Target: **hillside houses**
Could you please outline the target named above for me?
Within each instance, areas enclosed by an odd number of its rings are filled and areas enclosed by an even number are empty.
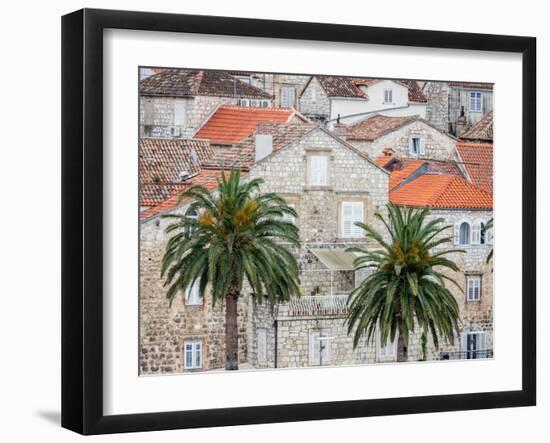
[[[428,342],[428,360],[490,358],[493,354],[493,287],[492,265],[486,259],[493,246],[493,232],[484,228],[492,218],[492,114],[474,125],[459,139],[438,127],[425,111],[409,115],[373,113],[348,122],[344,119],[332,126],[324,124],[317,114],[305,112],[300,94],[293,107],[280,107],[281,99],[274,99],[266,109],[216,101],[210,112],[183,137],[142,137],[140,141],[140,346],[140,374],[176,373],[218,369],[224,366],[224,305],[213,306],[207,292],[203,300],[192,287],[168,306],[159,272],[161,259],[169,236],[164,229],[170,221],[162,216],[185,211],[189,201],[179,199],[180,192],[196,183],[214,191],[220,174],[238,168],[244,180],[262,178],[262,191],[279,193],[296,211],[296,217],[290,220],[299,227],[301,246],[290,248],[300,266],[302,296],[274,306],[254,302],[245,284],[239,304],[239,359],[244,368],[272,368],[347,365],[392,362],[397,360],[396,343],[381,347],[378,337],[373,344],[362,340],[355,350],[345,325],[347,295],[366,275],[353,269],[354,255],[346,250],[350,245],[370,246],[355,222],[362,221],[383,232],[383,226],[374,216],[376,212],[384,213],[388,201],[404,207],[429,208],[431,218],[443,217],[454,242],[444,247],[464,249],[453,256],[461,270],[451,276],[460,286],[450,288],[460,307],[461,331],[454,344],[441,343],[439,350]],[[429,93],[423,102],[411,102],[410,92],[434,87],[416,82],[383,80],[363,84],[354,80],[351,85],[372,100],[385,88],[392,87],[392,103],[405,93],[408,106],[429,109]],[[228,74],[264,93],[261,74],[236,72]],[[421,358],[420,333],[412,335],[408,353],[411,361]],[[318,77],[304,76],[304,92]],[[166,92],[176,96],[177,91],[171,88]],[[491,133],[486,130],[490,119]]]

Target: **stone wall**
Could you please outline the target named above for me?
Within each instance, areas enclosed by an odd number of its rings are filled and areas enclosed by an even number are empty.
[[[299,111],[306,116],[314,120],[323,121],[327,120],[329,118],[330,110],[330,101],[329,99],[317,78],[313,77],[302,94],[299,99]]]
[[[306,75],[282,74],[257,73],[253,75],[252,85],[268,93],[273,95],[272,106],[275,107],[281,107],[281,89],[285,87],[294,88],[295,103],[290,106],[298,109],[298,98],[310,76]]]
[[[426,120],[429,122],[439,130],[443,132],[449,132],[449,85],[445,82],[427,82],[425,86],[424,91],[428,99],[426,111]]]
[[[154,97],[140,96],[140,136],[144,136],[170,138],[176,137],[187,138],[191,138],[200,128],[215,110],[222,104],[237,105],[238,98],[209,96],[197,96],[190,98],[160,97]],[[175,107],[176,103],[181,103],[185,111],[184,125],[176,125],[175,116]]]
[[[185,340],[201,340],[203,347],[203,362],[201,370],[221,368],[225,366],[225,309],[222,301],[213,306],[208,292],[202,305],[186,305],[183,294],[179,294],[170,307],[166,295],[166,289],[160,276],[160,266],[168,237],[164,231],[168,221],[156,218],[140,224],[140,279],[139,330],[140,334],[139,359],[140,374],[154,374],[193,371],[184,369],[183,344]],[[248,361],[248,340],[251,324],[250,318],[251,312],[250,297],[244,291],[239,303],[239,362]]]
[[[450,88],[449,97],[449,120],[451,132],[452,134],[457,135],[456,128],[456,124],[461,114],[461,109],[464,108],[466,119],[468,129],[477,123],[484,115],[493,110],[493,91],[488,89],[483,89],[475,90],[482,93],[482,112],[470,112],[469,105],[469,92],[473,89],[469,89],[461,87],[454,86]]]
[[[350,143],[362,151],[375,158],[383,154],[384,148],[389,147],[395,150],[395,155],[400,158],[408,158],[413,157],[409,152],[409,141],[411,136],[419,136],[423,138],[425,143],[425,155],[415,155],[414,158],[421,158],[447,161],[454,155],[457,140],[439,131],[423,121],[419,120],[384,135],[373,141],[361,141],[349,140]]]
[[[364,221],[381,229],[382,225],[374,217],[375,212],[384,211],[388,198],[388,173],[322,130],[316,129],[307,134],[300,140],[272,154],[252,168],[249,177],[260,177],[264,180],[262,190],[278,193],[294,204],[297,212],[297,223],[300,230],[300,238],[305,243],[333,243],[353,241],[354,239],[342,239],[339,227],[341,201],[362,201],[364,205]],[[328,186],[315,188],[308,186],[307,179],[307,163],[308,155],[329,155]]]

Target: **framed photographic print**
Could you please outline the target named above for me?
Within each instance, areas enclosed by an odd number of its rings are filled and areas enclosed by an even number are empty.
[[[536,398],[535,310],[536,202],[535,153],[535,38],[231,18],[85,9],[62,17],[63,163],[62,426],[83,434],[93,434],[535,405]]]

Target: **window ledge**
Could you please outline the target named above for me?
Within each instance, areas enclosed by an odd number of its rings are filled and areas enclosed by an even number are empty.
[[[311,191],[332,191],[332,187],[330,186],[305,186],[303,190],[304,192]]]

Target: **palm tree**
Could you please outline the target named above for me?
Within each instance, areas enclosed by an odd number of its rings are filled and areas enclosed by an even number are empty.
[[[260,193],[260,178],[241,183],[239,171],[232,171],[228,178],[222,173],[216,190],[210,191],[201,186],[193,186],[181,194],[181,198],[190,198],[191,202],[183,215],[169,215],[177,220],[166,228],[166,232],[175,234],[168,241],[162,263],[161,274],[168,288],[167,297],[171,304],[179,291],[185,291],[195,283],[199,283],[199,291],[202,297],[209,286],[213,304],[219,301],[225,301],[225,347],[226,353],[225,370],[238,370],[238,333],[237,310],[238,300],[246,279],[254,296],[260,304],[266,295],[272,303],[300,294],[298,266],[293,254],[277,240],[299,246],[298,228],[292,223],[283,219],[284,214],[296,216],[295,211],[280,197],[272,193]]]
[[[349,313],[347,319],[349,335],[354,330],[354,348],[365,334],[369,343],[378,332],[382,346],[395,341],[397,335],[398,361],[407,361],[409,336],[418,326],[423,335],[431,334],[435,347],[439,347],[439,337],[443,336],[453,345],[454,335],[459,333],[459,308],[456,300],[445,285],[445,281],[449,281],[459,287],[454,280],[442,272],[445,268],[454,271],[459,271],[458,265],[444,256],[453,252],[465,252],[460,250],[443,250],[436,253],[435,249],[452,241],[451,237],[438,235],[451,227],[442,225],[442,218],[426,221],[429,209],[403,209],[388,203],[389,221],[377,212],[376,217],[383,223],[392,241],[387,242],[374,228],[363,223],[355,223],[365,231],[366,238],[376,242],[380,249],[370,250],[356,247],[347,249],[358,254],[354,264],[355,269],[375,270],[359,286],[352,291],[348,300]]]

